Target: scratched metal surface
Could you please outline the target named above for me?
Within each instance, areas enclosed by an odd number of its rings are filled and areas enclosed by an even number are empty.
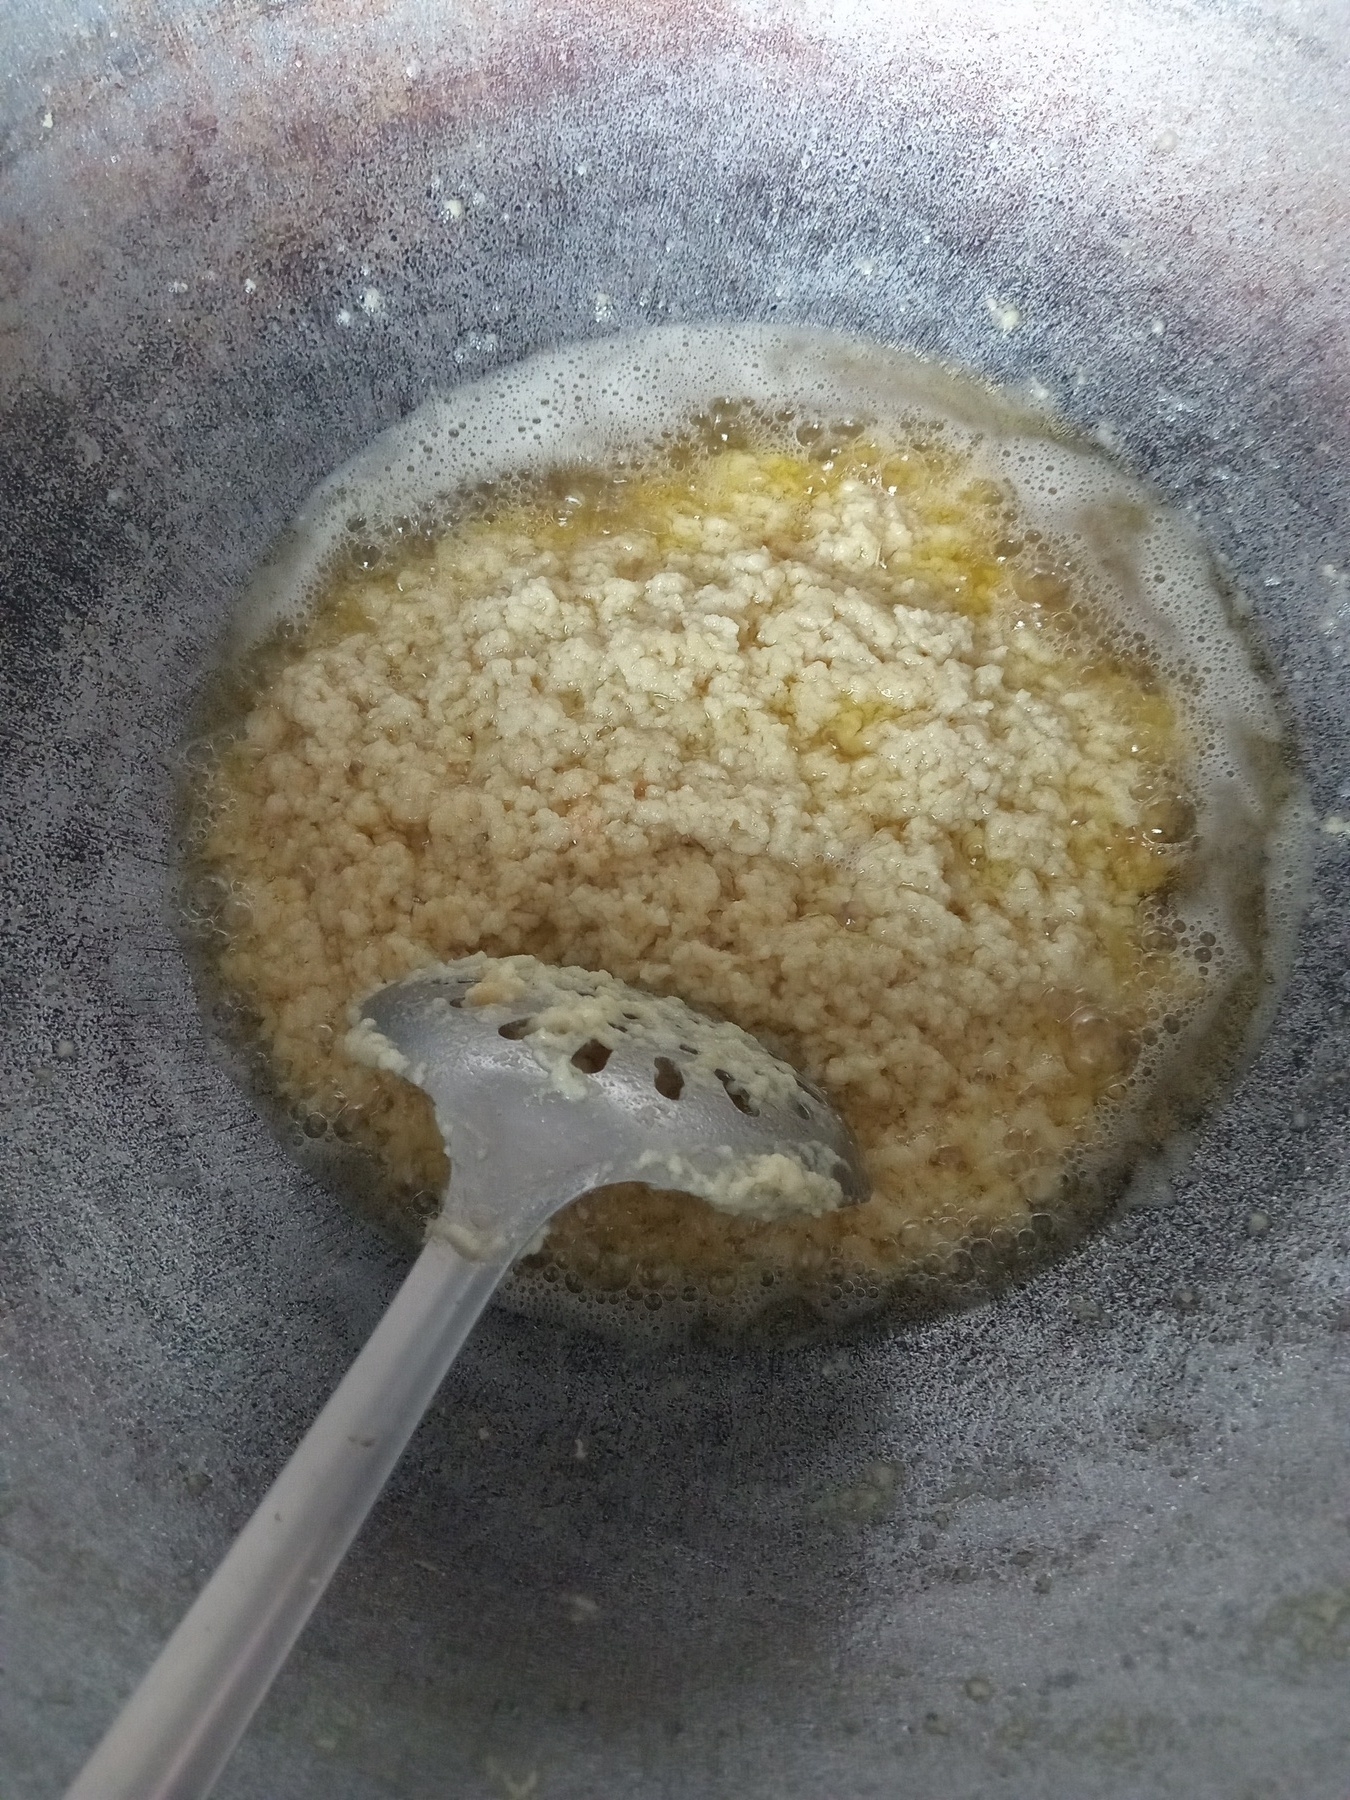
[[[3,1191],[5,1659],[0,1788],[18,1797],[57,1795],[372,1324],[405,1261],[296,1169],[235,1089],[196,1012],[167,907],[175,744],[222,621],[251,567],[317,479],[432,391],[542,346],[655,320],[778,317],[877,336],[1040,388],[1192,511],[1253,610],[1300,730],[1316,821],[1312,892],[1293,982],[1258,1064],[1170,1180],[1074,1259],[997,1305],[890,1338],[791,1353],[653,1352],[496,1315],[474,1340],[219,1790],[233,1800],[400,1800],[413,1796],[980,1796],[1336,1800],[1350,1768],[1350,1511],[1343,1402],[1350,1355],[1347,1182],[1347,698],[1346,18],[1342,7],[1124,3],[1102,18],[1065,0],[941,0],[910,19],[883,5],[471,6],[319,4],[11,6],[0,98],[0,400],[5,569],[0,1064],[7,1113]]]

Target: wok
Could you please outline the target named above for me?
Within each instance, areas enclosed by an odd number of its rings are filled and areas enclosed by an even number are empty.
[[[1289,848],[1305,921],[1278,1015],[1235,1096],[1140,1185],[1113,1225],[1059,1265],[986,1307],[846,1343],[736,1351],[603,1339],[498,1311],[474,1339],[220,1787],[232,1800],[428,1796],[1015,1795],[1332,1800],[1350,1770],[1350,1525],[1345,1396],[1350,1363],[1350,1217],[1347,1207],[1350,550],[1347,523],[1346,11],[1338,5],[946,0],[912,11],[877,3],[538,3],[10,1],[5,28],[0,319],[5,611],[2,967],[5,1676],[0,1785],[15,1797],[59,1794],[374,1323],[407,1258],[299,1167],[240,1090],[196,1002],[175,919],[176,795],[194,701],[246,578],[318,479],[431,394],[541,347],[665,320],[762,319],[821,326],[917,349],[1039,396],[1193,515],[1265,650],[1299,745],[1310,798],[1306,843]]]

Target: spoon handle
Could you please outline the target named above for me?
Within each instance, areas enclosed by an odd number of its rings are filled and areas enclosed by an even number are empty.
[[[376,1330],[75,1781],[66,1800],[198,1800],[208,1793],[381,1490],[459,1349],[512,1260],[514,1249],[485,1262],[467,1261],[439,1236],[429,1240]]]

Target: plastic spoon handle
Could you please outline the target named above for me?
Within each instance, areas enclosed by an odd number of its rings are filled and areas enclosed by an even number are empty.
[[[441,1239],[430,1240],[369,1341],[76,1780],[66,1800],[199,1800],[208,1793],[364,1520],[466,1337],[509,1265],[515,1250],[487,1262],[468,1262]]]

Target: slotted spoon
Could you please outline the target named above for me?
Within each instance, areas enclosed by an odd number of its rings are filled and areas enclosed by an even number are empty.
[[[452,1156],[452,1182],[416,1263],[371,1338],[68,1792],[68,1800],[197,1800],[209,1791],[377,1497],[468,1333],[506,1272],[558,1210],[588,1190],[625,1180],[683,1189],[753,1213],[774,1210],[773,1195],[755,1188],[786,1168],[809,1183],[834,1182],[836,1204],[863,1201],[869,1191],[853,1136],[816,1089],[736,1028],[577,970],[539,972],[571,981],[569,993],[529,982],[530,959],[507,959],[523,969],[493,993],[482,956],[417,974],[370,997],[353,1036],[368,1060],[411,1080],[429,1095]]]

